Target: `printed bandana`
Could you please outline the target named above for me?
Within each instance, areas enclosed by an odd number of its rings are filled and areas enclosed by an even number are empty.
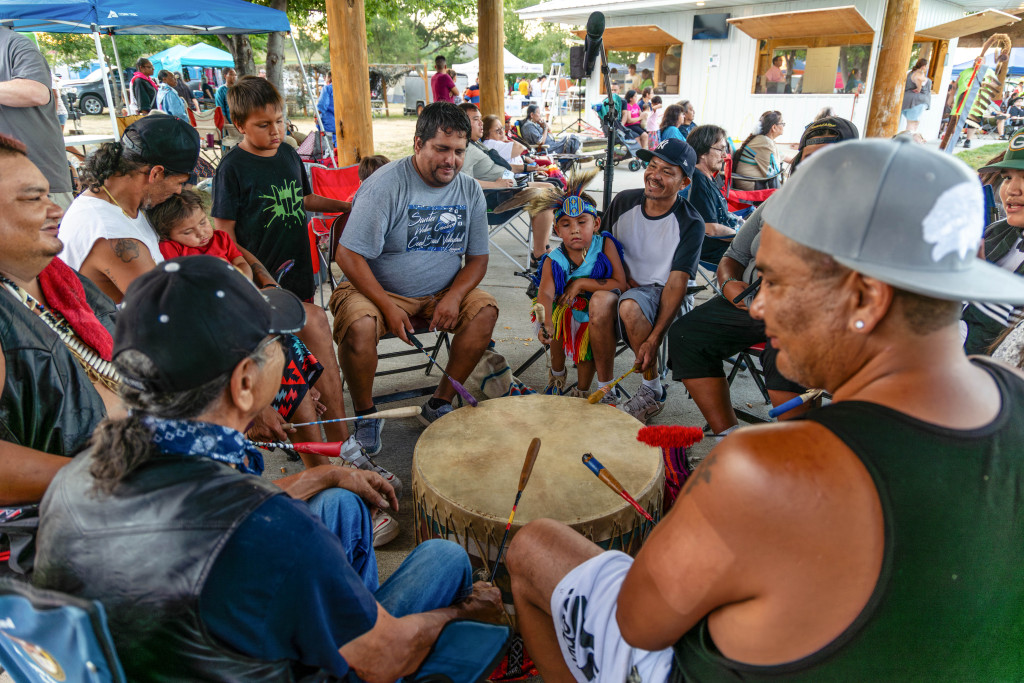
[[[165,454],[204,457],[234,465],[241,472],[260,476],[264,469],[263,457],[259,449],[250,443],[243,434],[235,430],[211,423],[183,420],[163,419],[146,415],[141,421],[153,432],[152,442]]]

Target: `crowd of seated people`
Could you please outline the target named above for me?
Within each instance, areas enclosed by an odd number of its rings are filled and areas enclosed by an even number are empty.
[[[502,121],[469,104],[434,103],[418,120],[412,156],[397,161],[369,156],[360,167],[362,186],[351,205],[326,204],[296,177],[296,199],[310,209],[352,211],[335,256],[347,279],[331,296],[332,323],[309,299],[306,279],[274,277],[266,266],[293,245],[266,243],[247,230],[243,216],[256,210],[236,191],[220,195],[212,223],[202,196],[182,189],[199,152],[195,130],[175,117],[144,118],[89,157],[85,190],[65,215],[46,198],[47,184],[17,140],[0,138],[0,342],[0,507],[43,503],[34,581],[39,585],[106,602],[113,635],[133,678],[145,679],[155,661],[186,678],[207,668],[227,678],[271,678],[323,670],[333,675],[392,680],[415,671],[446,622],[464,617],[498,620],[500,598],[494,586],[474,584],[464,550],[436,541],[419,547],[384,586],[378,583],[373,532],[400,503],[400,481],[369,459],[383,448],[383,421],[374,418],[373,385],[379,339],[386,332],[408,343],[414,317],[454,334],[447,372],[464,381],[482,356],[499,315],[496,299],[478,287],[488,268],[485,188],[513,186],[515,174],[529,169],[524,146],[505,138]],[[640,392],[628,401],[606,400],[646,423],[666,405],[656,353],[666,339],[674,378],[684,383],[715,437],[722,439],[738,426],[721,362],[752,344],[767,342],[761,359],[773,404],[779,405],[805,388],[783,376],[761,315],[751,315],[756,291],[734,300],[757,282],[762,244],[778,259],[777,235],[765,218],[774,195],[744,220],[729,212],[718,181],[729,152],[727,131],[715,125],[693,125],[693,106],[684,102],[660,110],[659,145],[643,152],[645,189],[619,193],[605,217],[581,190],[533,221],[536,265],[563,263],[571,270],[583,247],[555,262],[546,248],[555,220],[568,237],[584,221],[593,237],[601,228],[621,291],[603,283],[588,291],[598,386],[609,384],[617,336],[623,334],[644,374]],[[262,472],[261,456],[246,440],[322,440],[319,428],[285,431],[285,423],[345,416],[341,377],[347,380],[357,418],[351,436],[343,422],[325,426],[327,440],[342,442],[347,467],[306,455],[304,472],[251,485]],[[732,157],[748,176],[769,178],[781,165],[774,144],[786,126],[779,112],[768,112]],[[291,179],[293,152],[251,126],[234,155],[272,186]],[[161,534],[199,520],[217,522],[189,541],[212,556],[212,568],[202,571],[199,554],[148,575],[137,568],[145,554],[169,553]],[[237,127],[262,121],[280,128],[277,92],[244,78],[227,94]],[[813,155],[859,136],[850,122],[827,115],[807,125],[791,173]],[[153,533],[111,562],[118,544],[77,534],[76,522],[101,533],[114,510],[124,518],[146,514]],[[716,263],[721,294],[681,316],[682,301],[699,261]],[[1020,262],[1004,263],[1023,239],[1011,215],[987,230],[985,244],[1005,270],[1019,271]],[[517,539],[512,564],[529,630],[539,608],[529,578],[533,551]],[[444,378],[419,413],[426,425],[450,413],[455,390]],[[1016,206],[1024,162],[1010,153],[996,167],[1009,177],[1000,190],[1004,206]],[[648,134],[641,93],[630,90],[621,106],[622,124]],[[203,491],[204,503],[162,519],[148,503]],[[1015,320],[1010,313],[977,344],[1012,347]],[[452,220],[433,210],[410,236],[407,211],[412,205],[455,212]],[[536,524],[525,537],[545,548],[562,533]],[[306,392],[282,403],[280,387],[299,378]],[[196,579],[185,592],[168,589],[173,571]],[[132,606],[144,595],[155,605],[147,615]],[[269,576],[281,577],[276,593],[259,588]],[[22,569],[32,566],[32,555],[11,559]],[[90,541],[110,552],[81,552]],[[246,570],[263,561],[263,574]]]

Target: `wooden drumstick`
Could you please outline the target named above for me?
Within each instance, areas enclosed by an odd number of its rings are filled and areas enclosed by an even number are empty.
[[[423,345],[413,334],[407,336],[419,350],[433,363],[438,367],[449,381],[453,388],[466,403],[473,407],[478,407],[478,402],[466,388],[461,383],[454,379],[438,361],[427,352]]]
[[[600,388],[588,396],[588,402],[591,404],[595,404],[601,401],[605,395],[621,381],[638,369],[635,365],[625,373],[611,383]]]
[[[587,453],[582,456],[582,462],[592,471],[598,476],[598,478],[630,504],[640,514],[650,522],[656,522],[653,518],[624,488],[612,474],[590,453]]]
[[[545,339],[550,341],[551,338],[548,334],[545,326],[546,318],[546,311],[543,305],[538,302],[533,305],[531,311],[540,325],[540,329]],[[546,364],[549,369],[551,368],[550,353],[550,345],[544,345],[545,351],[545,356]]]
[[[503,538],[500,544],[494,566],[490,575],[489,582],[493,584],[510,531],[519,501],[532,473],[533,468],[540,450],[541,442],[539,438],[533,438],[529,446],[528,450],[521,473],[517,492],[510,516],[507,523]]]
[[[286,423],[282,425],[282,429],[290,429],[295,427],[315,425],[357,420],[358,419],[380,419],[389,418],[396,419],[420,416],[421,408],[416,406],[408,406],[406,407],[388,409],[365,415],[301,423]]]

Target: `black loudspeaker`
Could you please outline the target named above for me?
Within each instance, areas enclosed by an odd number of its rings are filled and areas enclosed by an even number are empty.
[[[588,78],[589,76],[585,69],[585,47],[581,45],[570,47],[569,54],[569,62],[570,78],[574,80]]]

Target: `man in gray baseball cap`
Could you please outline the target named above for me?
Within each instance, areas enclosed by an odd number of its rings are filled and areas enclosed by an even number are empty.
[[[545,679],[622,680],[635,671],[646,681],[723,681],[1005,680],[1018,677],[1023,663],[1018,636],[1024,632],[1024,443],[1024,376],[986,359],[967,359],[957,329],[962,299],[1024,302],[1024,283],[976,257],[984,217],[980,184],[971,170],[957,160],[919,145],[870,140],[835,145],[810,158],[764,209],[765,226],[756,262],[765,280],[751,308],[779,352],[778,368],[792,380],[831,392],[833,403],[785,423],[739,429],[724,439],[692,474],[667,517],[657,526],[636,558],[601,549],[550,519],[532,522],[517,534],[507,555],[521,632]],[[543,553],[550,570],[526,572],[535,553]],[[843,185],[861,189],[849,199],[831,191]]]

